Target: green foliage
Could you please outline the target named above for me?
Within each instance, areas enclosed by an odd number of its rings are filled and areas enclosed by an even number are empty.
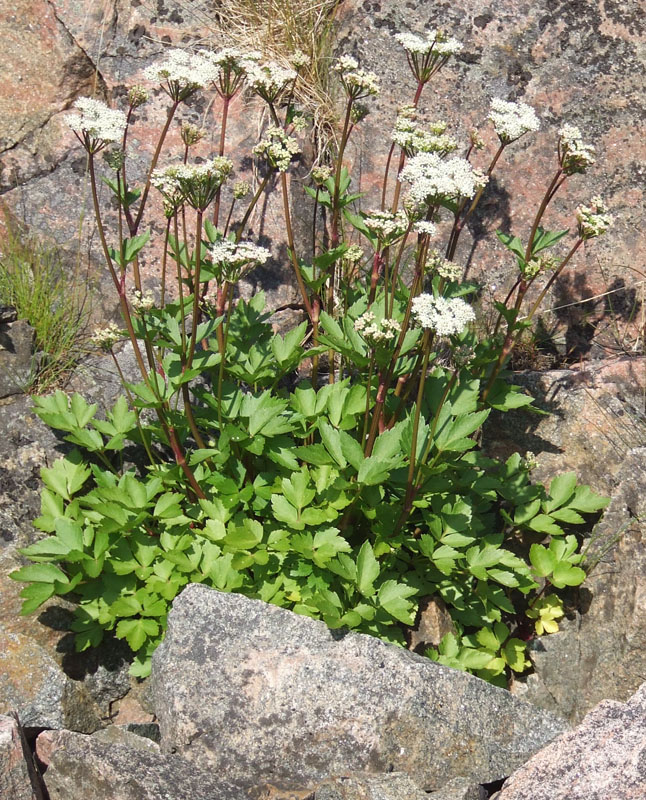
[[[366,406],[366,388],[347,379],[317,388],[302,380],[292,390],[263,388],[304,357],[301,327],[284,337],[272,333],[257,295],[252,306],[240,304],[229,345],[230,379],[251,368],[237,359],[251,327],[263,372],[255,365],[255,391],[226,380],[218,420],[209,388],[195,390],[205,403],[195,410],[199,424],[212,435],[207,450],[193,452],[192,463],[205,498],[190,496],[176,463],[161,460],[144,470],[120,466],[127,441],[140,438],[136,415],[122,396],[104,419],[96,419],[96,406],[62,392],[36,399],[36,413],[77,448],[41,472],[45,487],[37,526],[49,535],[21,552],[35,563],[12,574],[16,580],[26,581],[24,612],[29,613],[54,594],[73,594],[79,603],[74,627],[78,649],[97,645],[108,629],[127,641],[135,653],[134,674],[146,674],[151,653],[161,639],[171,601],[187,582],[201,582],[223,591],[237,591],[324,621],[332,628],[343,627],[403,643],[405,626],[414,624],[418,597],[435,593],[443,598],[459,631],[431,656],[500,683],[508,670],[525,669],[525,645],[510,633],[510,625],[546,578],[555,587],[577,585],[583,577],[576,538],[565,529],[584,522],[583,513],[595,512],[605,504],[570,474],[554,479],[548,491],[532,484],[518,455],[502,464],[479,454],[473,438],[489,412],[477,410],[479,380],[466,379],[450,387],[450,372],[438,367],[427,378],[428,401],[418,433],[419,447],[430,453],[408,522],[398,527],[404,497],[413,418],[410,411],[394,426],[378,435],[371,455],[364,455],[358,436]],[[537,532],[550,538],[549,547],[533,543],[528,560],[519,554],[523,534]],[[134,405],[144,410],[154,400],[139,386]],[[164,448],[164,438],[152,424],[145,433]],[[158,385],[163,395],[172,378]]]

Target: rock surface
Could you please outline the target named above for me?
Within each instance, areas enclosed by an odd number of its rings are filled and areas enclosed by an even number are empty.
[[[559,633],[540,638],[530,653],[535,673],[515,683],[513,690],[520,697],[563,715],[576,723],[602,699],[625,701],[641,684],[646,673],[646,495],[646,447],[630,450],[617,474],[618,486],[602,519],[593,532],[588,557],[590,575],[574,600],[582,610],[562,622]]]
[[[345,776],[326,781],[319,785],[313,794],[313,800],[427,800],[428,795],[424,792],[404,773],[393,773],[381,775],[357,775]]]
[[[34,792],[19,730],[15,719],[7,716],[0,716],[0,797],[10,800],[41,800]]]
[[[605,700],[587,715],[579,727],[564,734],[534,756],[506,782],[496,800],[611,800],[637,800],[646,796],[646,683],[626,704]]]
[[[512,382],[523,386],[535,399],[535,406],[549,414],[541,416],[522,410],[493,415],[483,434],[483,445],[490,455],[505,459],[513,452],[532,451],[536,456],[537,466],[532,472],[533,480],[548,483],[557,473],[575,471],[582,482],[590,484],[594,491],[609,495],[616,489],[620,471],[630,450],[646,440],[646,357],[587,362],[581,369],[513,373]]]
[[[501,778],[565,728],[563,722],[470,675],[446,668],[369,636],[331,632],[324,624],[237,594],[224,594],[199,585],[191,585],[175,600],[165,640],[154,655],[151,685],[164,751],[173,750],[202,767],[244,782],[261,773],[269,783],[287,789],[309,789],[328,776],[350,772],[405,771],[421,788],[432,791],[458,775],[481,783]]]
[[[0,324],[0,399],[16,394],[22,393],[28,384],[34,369],[34,356],[33,352],[34,330],[25,320],[18,320],[7,324]]]
[[[101,741],[92,737],[61,730],[41,733],[36,742],[37,757],[46,765],[45,784],[51,800],[171,800],[189,799],[194,800],[249,800],[249,796],[225,777],[200,768],[177,756],[160,754],[152,747],[141,748]]]

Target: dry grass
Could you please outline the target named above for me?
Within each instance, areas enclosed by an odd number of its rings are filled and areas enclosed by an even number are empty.
[[[343,0],[219,0],[214,3],[196,3],[189,0],[175,0],[185,18],[197,22],[205,31],[202,43],[217,46],[234,46],[244,49],[258,49],[269,59],[288,65],[290,57],[299,50],[310,58],[310,65],[302,70],[295,94],[296,103],[313,117],[313,142],[318,161],[336,139],[338,131],[338,111],[329,78],[333,39],[333,25],[336,12]]]

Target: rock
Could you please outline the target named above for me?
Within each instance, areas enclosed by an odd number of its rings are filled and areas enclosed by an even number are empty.
[[[0,797],[10,800],[41,800],[34,791],[19,729],[15,719],[8,716],[0,716]],[[31,758],[31,751],[28,756]]]
[[[602,519],[592,533],[588,555],[590,574],[574,599],[580,610],[562,623],[560,632],[540,638],[530,654],[535,672],[514,684],[513,691],[522,698],[563,715],[576,723],[602,699],[625,701],[641,684],[646,673],[646,536],[646,448],[642,447],[628,452],[617,474],[618,485]]]
[[[548,483],[556,474],[575,470],[581,482],[590,484],[595,491],[610,495],[617,483],[617,474],[624,463],[628,451],[638,443],[646,440],[646,416],[644,412],[644,397],[646,393],[646,359],[642,357],[599,362],[588,362],[583,369],[514,373],[513,382],[524,387],[535,399],[535,406],[550,413],[545,417],[520,410],[501,414],[494,413],[484,429],[483,446],[490,455],[505,459],[513,452],[532,451],[536,456],[537,466],[532,472],[533,480]]]
[[[15,307],[7,305],[0,305],[0,326],[9,323],[17,321],[17,312]]]
[[[427,800],[483,800],[486,796],[486,790],[481,786],[463,778],[456,778],[447,784],[437,792],[433,792],[427,795]]]
[[[426,650],[432,647],[437,647],[446,633],[455,633],[455,627],[444,602],[440,596],[423,598],[420,602],[415,627],[407,631],[407,645],[409,649],[423,655]]]
[[[133,749],[156,753],[160,752],[159,745],[147,737],[139,735],[120,725],[113,724],[92,734],[93,740],[109,744],[125,745]]]
[[[354,775],[331,779],[318,786],[313,795],[313,800],[426,800],[429,796],[424,792],[404,773],[394,772],[382,775]]]
[[[63,730],[42,732],[36,740],[36,753],[41,762],[46,765],[45,784],[51,800],[152,800],[189,798],[193,800],[250,800],[247,794],[223,776],[201,768],[177,756],[159,754],[154,747],[100,741],[95,738]]]
[[[285,789],[306,790],[329,776],[358,772],[406,772],[422,789],[437,789],[457,775],[482,783],[501,778],[565,728],[562,720],[517,700],[508,693],[465,673],[453,670],[368,636],[329,631],[325,624],[240,595],[221,593],[200,585],[189,585],[174,602],[165,639],[154,655],[151,683],[163,751],[175,751],[202,767],[245,783],[261,773],[269,784]]]
[[[34,330],[25,320],[18,320],[7,324],[0,325],[0,399],[23,392],[28,384],[33,373],[33,356]]]
[[[0,624],[0,715],[12,711],[17,712],[25,728],[66,728],[90,733],[102,727],[99,710],[92,698],[80,682],[71,680],[53,659],[49,652],[25,635],[8,631]]]
[[[509,778],[498,796],[499,800],[611,800],[635,800],[646,797],[646,683],[626,704],[605,700],[589,713],[575,730],[567,732],[535,755]]]

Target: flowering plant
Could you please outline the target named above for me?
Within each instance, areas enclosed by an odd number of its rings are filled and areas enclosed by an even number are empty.
[[[556,630],[561,607],[554,589],[577,585],[585,578],[574,528],[606,504],[571,474],[556,477],[547,489],[530,481],[529,466],[517,453],[502,464],[478,449],[478,433],[490,412],[529,406],[533,399],[504,378],[508,358],[549,288],[583,242],[603,233],[611,221],[600,198],[577,210],[577,236],[568,253],[558,260],[541,254],[566,236],[540,226],[552,199],[568,177],[585,171],[594,156],[575,128],[560,130],[555,172],[525,243],[508,233],[497,234],[517,261],[518,273],[491,336],[478,335],[472,301],[477,290],[455,259],[460,236],[506,148],[538,126],[537,114],[526,105],[493,100],[490,116],[500,143],[486,170],[471,163],[484,142],[475,130],[462,153],[442,122],[423,129],[417,113],[425,85],[461,46],[441,30],[399,36],[417,85],[413,100],[397,117],[378,209],[363,213],[343,156],[349,139],[365,112],[356,101],[378,93],[378,78],[344,55],[333,66],[347,103],[335,162],[312,169],[313,253],[306,261],[293,234],[287,173],[299,153],[303,114],[293,106],[293,88],[306,57],[296,53],[290,65],[263,63],[258,53],[172,51],[144,71],[170,98],[168,115],[143,186],[133,189],[127,181],[127,138],[134,108],[146,101],[147,90],[133,86],[124,113],[90,100],[79,101],[69,123],[87,151],[98,235],[122,310],[124,330],[110,326],[97,333],[95,342],[119,364],[114,344],[128,337],[141,373],[139,382],[124,381],[124,393],[103,419],[80,396],[61,393],[37,399],[37,413],[77,448],[43,472],[42,514],[35,523],[47,536],[22,552],[33,561],[12,576],[26,582],[24,611],[29,613],[54,594],[68,594],[78,601],[74,630],[78,649],[97,645],[107,631],[127,640],[135,654],[133,673],[145,676],[173,598],[190,581],[239,592],[345,627],[403,643],[422,596],[439,596],[446,604],[454,631],[429,651],[431,657],[504,685],[509,671],[525,670],[529,619],[538,633]],[[273,330],[262,291],[246,301],[235,295],[241,275],[270,260],[270,251],[242,237],[272,178],[281,186],[287,250],[300,296],[301,322],[283,335]],[[271,123],[254,149],[259,177],[254,189],[242,181],[226,189],[235,168],[225,153],[228,103],[245,86],[265,102]],[[203,129],[182,123],[183,161],[159,168],[165,137],[184,100],[204,88],[214,91],[221,110],[219,148],[209,161],[190,163],[190,148],[205,135]],[[139,258],[151,235],[141,231],[151,188],[161,194],[166,220],[158,287],[143,289]],[[106,231],[97,190],[96,153],[112,143],[105,182],[117,198],[119,212],[117,232]],[[440,253],[439,222],[449,219],[450,232]],[[133,463],[127,462],[128,442],[144,455]],[[171,264],[178,280],[171,295]],[[392,187],[394,153],[399,161]]]

